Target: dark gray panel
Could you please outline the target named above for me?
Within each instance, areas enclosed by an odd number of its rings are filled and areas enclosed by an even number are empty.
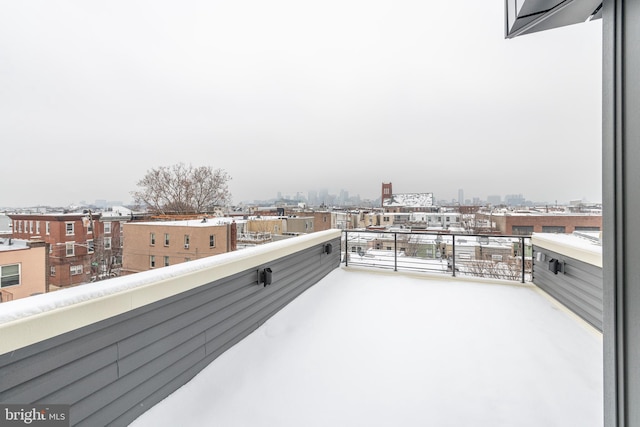
[[[150,407],[181,386],[214,359],[253,331],[263,322],[339,265],[340,238],[330,240],[336,250],[328,255],[323,253],[323,245],[318,245],[274,261],[259,268],[270,267],[273,271],[273,283],[266,287],[257,284],[257,269],[241,272],[106,320],[25,348],[0,356],[0,402],[30,403],[34,401],[71,404],[71,425],[126,425]]]
[[[117,359],[117,351],[115,344],[84,357],[79,358],[72,363],[62,366],[45,374],[0,393],[0,401],[19,403],[38,401],[65,386],[73,383],[109,365],[113,365],[114,372],[117,376],[117,370],[115,370],[115,363]],[[112,381],[118,378],[115,374]],[[51,400],[50,403],[56,403]]]
[[[592,265],[534,245],[533,283],[542,289],[593,326],[602,332],[603,312],[603,282],[602,269]],[[555,274],[549,270],[548,260],[554,258],[564,263],[564,270]],[[544,260],[538,261],[538,253],[544,254]]]

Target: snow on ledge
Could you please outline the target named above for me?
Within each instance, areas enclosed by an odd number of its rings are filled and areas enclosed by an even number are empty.
[[[204,284],[265,263],[340,236],[340,230],[327,230],[237,251],[213,256],[176,265],[64,289],[50,293],[33,296],[0,304],[0,334],[3,338],[0,342],[0,354],[19,348],[62,333],[70,331],[180,293]]]
[[[598,267],[602,267],[602,246],[590,240],[575,234],[536,233],[531,237],[532,245],[537,246]]]

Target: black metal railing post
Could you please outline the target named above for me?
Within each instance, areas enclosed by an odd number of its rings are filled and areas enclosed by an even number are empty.
[[[348,258],[349,254],[348,247],[348,232],[345,228],[344,232],[345,236],[345,267],[349,266],[348,265]]]
[[[521,237],[521,260],[522,268],[521,266],[522,274],[522,279],[521,283],[525,284],[525,236]]]
[[[456,277],[455,270],[456,272],[455,261],[456,257],[455,242],[455,234],[453,234],[452,237],[452,276],[455,277]]]
[[[397,255],[398,251],[397,242],[397,233],[398,232],[394,233],[394,271],[397,271]]]

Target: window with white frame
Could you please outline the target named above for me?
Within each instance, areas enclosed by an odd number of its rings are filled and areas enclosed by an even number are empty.
[[[169,246],[170,240],[170,238],[169,233],[165,233],[164,236],[164,246]]]
[[[189,249],[190,241],[190,236],[187,234],[185,234],[184,237],[184,247],[185,249]]]
[[[150,233],[150,245],[155,245],[156,240],[155,233],[151,232],[153,233]]]
[[[83,270],[83,265],[81,264],[79,265],[71,265],[70,268],[70,273],[72,276],[82,274]]]
[[[7,287],[11,286],[20,285],[20,264],[12,264],[8,265],[0,266],[0,287]]]
[[[86,245],[87,243],[87,252],[90,254],[94,253],[95,249],[95,245],[94,240],[87,240]]]
[[[40,221],[36,221],[36,234],[38,234],[39,236],[40,232]]]
[[[66,256],[74,256],[75,254],[75,242],[66,242],[65,245],[66,252]]]
[[[155,260],[155,255],[150,255],[150,268],[155,268],[156,261]]]
[[[22,232],[22,220],[18,220],[20,221],[17,221],[18,227],[17,226],[18,232]]]
[[[169,256],[164,256],[164,266],[168,266],[170,265],[169,262]]]
[[[211,248],[215,247],[215,235],[210,235],[209,238],[209,244],[210,248]]]
[[[34,227],[33,226],[33,220],[29,220],[29,233],[32,234],[33,234]]]
[[[50,269],[50,276],[55,276],[56,274],[56,268],[55,266],[51,266]]]
[[[66,235],[74,235],[74,223],[72,222],[66,222],[65,225]]]
[[[45,223],[45,229],[46,235],[49,235],[50,233],[50,223],[51,222],[47,221]]]
[[[104,237],[104,249],[106,250],[110,250],[112,246],[112,238],[110,237]]]
[[[112,229],[111,225],[113,224],[110,222],[104,222],[104,234],[110,234]]]

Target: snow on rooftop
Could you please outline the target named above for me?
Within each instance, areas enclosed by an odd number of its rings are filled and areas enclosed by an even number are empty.
[[[406,193],[404,194],[394,194],[389,198],[384,199],[383,205],[389,207],[394,206],[417,207],[429,207],[433,206],[433,193]]]
[[[429,279],[392,273],[376,273],[337,268],[242,341],[223,354],[188,383],[133,422],[132,426],[333,426],[568,426],[603,426],[602,336],[532,286]]]
[[[15,239],[9,237],[5,238],[0,238],[0,251],[8,251],[12,250],[25,249],[29,248],[29,241],[22,239]]]

